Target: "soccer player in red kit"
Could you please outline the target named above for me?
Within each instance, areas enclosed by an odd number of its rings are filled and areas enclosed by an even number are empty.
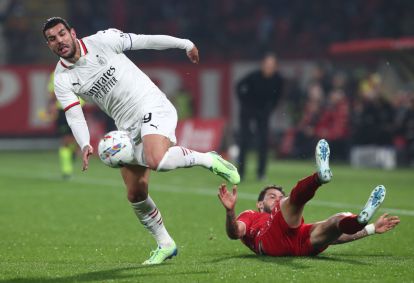
[[[394,228],[400,221],[397,216],[382,215],[374,224],[367,224],[385,198],[385,186],[379,185],[373,190],[363,210],[357,215],[350,213],[339,213],[325,220],[310,224],[305,224],[302,214],[305,205],[314,195],[316,191],[321,185],[329,182],[333,176],[329,167],[329,158],[330,152],[328,143],[324,140],[320,140],[317,145],[315,155],[318,172],[299,181],[287,198],[281,187],[273,185],[265,188],[260,192],[257,204],[258,211],[249,210],[242,212],[236,219],[235,212],[235,206],[237,199],[237,186],[233,186],[233,193],[228,192],[225,185],[220,186],[218,196],[226,210],[226,230],[230,239],[239,239],[254,252],[258,254],[273,256],[310,256],[319,254],[331,244],[340,244],[363,238],[369,235],[384,233]]]

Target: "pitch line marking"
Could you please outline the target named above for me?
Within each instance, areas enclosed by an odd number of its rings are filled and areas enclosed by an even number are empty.
[[[155,186],[151,186],[150,190],[159,192],[188,194],[199,195],[212,196],[216,197],[217,192],[207,188],[196,188],[182,189],[181,186],[172,184],[168,185],[159,184]],[[85,178],[77,177],[74,179],[70,180],[70,183],[84,185],[93,185],[111,187],[123,188],[122,180],[117,181],[110,179],[105,180],[103,179],[98,179],[90,177]],[[359,205],[327,201],[319,200],[315,199],[310,201],[307,205],[342,209],[362,209],[363,204]],[[24,178],[36,178],[53,181],[59,181],[62,180],[55,175],[57,174],[29,174],[26,172],[24,176],[13,171],[6,172],[2,171],[0,175],[4,174],[9,177]],[[391,208],[384,207],[379,210],[382,213],[388,213],[407,216],[414,216],[414,210]],[[257,194],[245,192],[238,192],[238,198],[245,200],[257,200]]]

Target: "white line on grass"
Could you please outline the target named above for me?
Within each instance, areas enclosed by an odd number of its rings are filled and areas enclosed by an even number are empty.
[[[150,190],[169,193],[169,192],[185,194],[212,196],[216,197],[217,191],[210,188],[184,188],[176,184],[163,185],[162,183],[155,186],[151,186]],[[122,180],[117,181],[110,179],[99,179],[88,177],[87,178],[81,177],[77,177],[71,180],[70,183],[77,184],[86,184],[109,187],[123,187]],[[307,205],[342,209],[361,209],[363,205],[359,205],[337,202],[325,201],[314,199]],[[11,171],[7,172],[3,171],[0,174],[10,177],[25,178],[38,178],[53,181],[57,181],[62,180],[53,174],[31,174],[27,172],[23,175],[19,174],[15,171]],[[380,211],[398,215],[410,216],[414,216],[414,210],[399,209],[393,208],[381,208]],[[245,192],[238,192],[238,198],[246,200],[257,200],[257,194]]]

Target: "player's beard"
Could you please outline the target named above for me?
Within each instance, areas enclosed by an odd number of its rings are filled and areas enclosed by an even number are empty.
[[[76,52],[76,42],[74,38],[72,37],[71,36],[71,41],[69,45],[70,51],[71,52],[67,55],[63,56],[61,56],[58,54],[56,55],[60,56],[60,57],[65,59],[69,59],[74,57]]]
[[[271,214],[272,212],[272,207],[269,206],[265,204],[263,206],[263,212]]]

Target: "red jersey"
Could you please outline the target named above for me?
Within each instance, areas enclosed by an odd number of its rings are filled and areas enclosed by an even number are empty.
[[[238,216],[237,221],[243,222],[246,226],[246,234],[241,240],[244,244],[257,254],[264,254],[272,256],[304,256],[315,255],[323,251],[324,249],[317,250],[313,248],[310,242],[310,232],[313,224],[304,224],[303,218],[300,226],[295,228],[289,227],[283,217],[278,205],[276,205],[271,214],[248,210],[243,212]]]
[[[248,210],[243,212],[238,216],[237,221],[243,222],[246,226],[246,232],[245,236],[240,240],[254,252],[258,254],[261,254],[259,243],[260,234],[262,234],[268,225],[267,224],[270,218],[271,214],[267,213],[263,213],[251,210]]]

